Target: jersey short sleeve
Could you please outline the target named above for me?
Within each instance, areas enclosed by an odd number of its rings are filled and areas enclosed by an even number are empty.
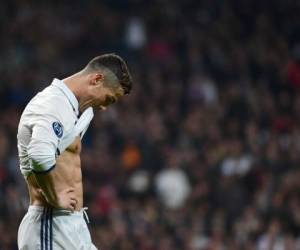
[[[76,117],[66,98],[58,93],[47,91],[40,93],[28,104],[23,113],[20,121],[18,133],[18,145],[21,171],[25,175],[30,172],[41,173],[47,172],[54,168],[56,161],[56,157],[61,153],[60,146],[65,139],[66,136],[74,126]]]
[[[64,129],[62,123],[56,118],[51,119],[51,115],[50,117],[41,116],[36,123],[32,126],[32,134],[30,142],[28,146],[28,156],[31,162],[31,168],[33,172],[46,172],[51,170],[55,165],[56,157],[59,153],[58,148],[59,139],[62,138]]]

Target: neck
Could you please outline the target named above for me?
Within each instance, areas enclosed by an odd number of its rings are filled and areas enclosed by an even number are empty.
[[[87,92],[87,88],[86,90],[87,84],[85,84],[85,82],[86,80],[84,76],[81,72],[79,72],[64,79],[63,80],[63,81],[74,94],[78,101],[79,105],[79,111],[82,112],[90,106],[88,101],[86,100],[88,99],[86,94]]]
[[[78,94],[79,91],[80,93],[79,87],[80,89],[80,84],[79,84],[81,76],[80,77],[80,73],[81,72],[77,73],[68,77],[63,79],[63,81],[74,94],[78,99],[79,92]]]

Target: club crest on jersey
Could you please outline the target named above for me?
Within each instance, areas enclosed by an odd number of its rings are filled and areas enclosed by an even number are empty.
[[[52,125],[54,131],[57,137],[60,138],[63,136],[63,129],[61,123],[57,122],[53,122]]]

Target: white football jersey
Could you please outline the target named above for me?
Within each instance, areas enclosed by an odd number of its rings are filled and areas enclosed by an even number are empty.
[[[57,156],[61,154],[74,140],[76,136],[80,135],[82,137],[89,125],[93,117],[93,110],[90,106],[79,118],[79,104],[73,92],[67,87],[62,80],[54,79],[51,85],[47,87],[36,95],[28,104],[23,112],[19,122],[17,138],[18,142],[18,148],[21,172],[25,177],[34,172],[40,173],[50,171],[55,165]]]

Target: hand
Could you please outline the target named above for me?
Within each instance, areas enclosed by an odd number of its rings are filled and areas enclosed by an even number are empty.
[[[75,210],[77,202],[78,202],[76,198],[75,191],[75,189],[74,188],[70,188],[65,190],[64,190],[59,193],[57,198],[57,202],[58,208],[69,210],[73,212]]]

